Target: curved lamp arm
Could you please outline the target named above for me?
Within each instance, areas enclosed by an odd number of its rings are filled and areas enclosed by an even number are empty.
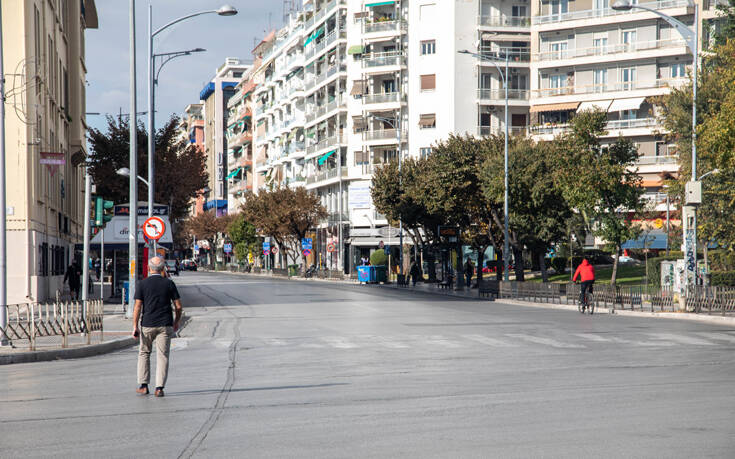
[[[163,26],[158,29],[151,34],[151,37],[155,37],[159,33],[171,26],[179,22],[183,21],[187,19],[201,15],[214,13],[218,13],[218,10],[206,10],[208,11],[203,11],[184,16],[174,20]]]
[[[611,8],[615,10],[620,10],[641,9],[655,14],[659,16],[678,31],[685,40],[689,49],[693,53],[695,53],[697,36],[688,26],[681,21],[658,11],[652,8],[636,4],[632,4],[628,1],[624,0],[618,0]],[[695,4],[691,3],[687,6],[696,8]]]

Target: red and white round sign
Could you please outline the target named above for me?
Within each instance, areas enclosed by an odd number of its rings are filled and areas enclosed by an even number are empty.
[[[165,224],[163,220],[158,217],[154,216],[149,218],[144,222],[143,227],[143,232],[146,238],[154,240],[158,240],[162,237],[165,232]]]

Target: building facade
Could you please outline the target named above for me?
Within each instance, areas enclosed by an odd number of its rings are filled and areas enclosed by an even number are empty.
[[[98,19],[94,1],[19,0],[1,3],[6,100],[5,130],[6,134],[8,286],[8,303],[44,301],[64,291],[63,278],[65,270],[75,255],[73,247],[83,239],[84,173],[83,165],[87,155],[85,39],[86,29],[97,29]]]
[[[203,153],[205,148],[204,133],[204,127],[203,104],[189,104],[185,109],[181,121],[181,133],[182,139],[195,147],[198,151]],[[203,192],[198,192],[196,197],[193,199],[192,206],[190,210],[191,215],[196,215],[204,210],[205,199]]]
[[[252,77],[251,69],[246,72],[243,78],[235,88],[234,95],[228,100],[227,143],[227,166],[229,171],[227,175],[228,203],[228,213],[237,213],[241,205],[244,201],[243,194],[253,189],[254,178],[253,157],[253,138],[252,95],[256,87]]]

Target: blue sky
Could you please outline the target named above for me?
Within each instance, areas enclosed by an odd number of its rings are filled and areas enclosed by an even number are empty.
[[[226,17],[210,14],[194,17],[171,27],[157,36],[154,43],[154,53],[160,53],[205,47],[206,52],[174,59],[165,66],[160,75],[156,96],[157,127],[161,126],[173,113],[180,115],[188,103],[197,103],[200,90],[212,78],[217,67],[228,57],[237,57],[250,60],[255,40],[260,40],[271,26],[278,28],[282,22],[282,0],[153,0],[153,24],[154,30],[179,17],[200,11],[217,9],[227,2],[240,12],[235,16]],[[87,111],[113,114],[129,112],[129,0],[96,0],[100,28],[86,32],[87,98]],[[147,86],[146,45],[149,0],[136,0],[137,108],[138,112],[147,110]],[[106,126],[104,116],[87,116],[90,126],[100,128]]]

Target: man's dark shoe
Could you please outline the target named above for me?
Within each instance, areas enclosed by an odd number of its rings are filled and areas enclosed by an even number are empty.
[[[163,387],[156,387],[154,395],[157,397],[164,397],[165,393],[164,395]]]
[[[135,389],[138,394],[147,395],[149,394],[149,389],[147,384],[141,384],[139,388]]]

